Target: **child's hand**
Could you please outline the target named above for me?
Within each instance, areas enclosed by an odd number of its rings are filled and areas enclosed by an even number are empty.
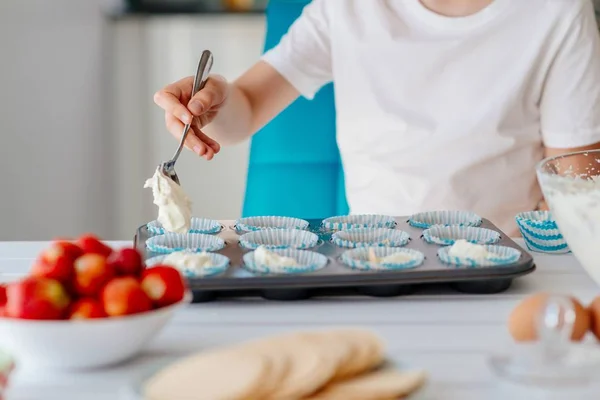
[[[220,150],[220,145],[203,133],[201,129],[213,120],[225,102],[228,92],[228,82],[220,76],[211,76],[203,89],[190,99],[194,77],[188,77],[167,86],[155,94],[154,99],[156,104],[165,110],[165,118],[166,126],[170,133],[178,139],[181,137],[185,124],[192,122],[190,131],[186,139],[185,146],[210,161]]]

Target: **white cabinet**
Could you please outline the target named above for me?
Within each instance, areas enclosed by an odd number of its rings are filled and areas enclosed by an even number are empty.
[[[150,190],[142,190],[143,181],[151,176],[159,162],[169,159],[178,144],[164,128],[164,114],[152,102],[153,93],[166,84],[194,73],[199,56],[204,49],[210,49],[216,58],[212,71],[232,80],[253,64],[260,56],[264,39],[264,16],[210,16],[188,17],[132,18],[114,21],[112,25],[113,60],[111,71],[111,106],[113,147],[115,152],[115,170],[119,172],[114,183],[115,193],[115,237],[125,237],[138,225],[155,217],[156,213]],[[186,150],[179,160],[176,169],[185,189],[193,200],[195,215],[214,218],[231,219],[238,217],[242,206],[248,162],[248,142],[234,147],[223,148],[220,154],[210,163]]]

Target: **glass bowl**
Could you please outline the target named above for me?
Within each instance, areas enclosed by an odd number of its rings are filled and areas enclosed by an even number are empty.
[[[573,153],[546,159],[539,163],[537,167],[538,181],[554,218],[571,251],[596,283],[600,284],[600,228],[600,151],[589,151]]]

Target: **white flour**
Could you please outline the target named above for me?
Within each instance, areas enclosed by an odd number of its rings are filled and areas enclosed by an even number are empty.
[[[545,197],[552,211],[553,216],[561,232],[573,253],[589,274],[596,282],[600,283],[600,176],[587,179],[576,177],[570,177],[541,175],[540,179]]]

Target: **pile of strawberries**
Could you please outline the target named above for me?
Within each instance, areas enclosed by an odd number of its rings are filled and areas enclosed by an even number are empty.
[[[0,317],[37,320],[76,319],[86,319],[124,316],[143,312],[177,303],[183,299],[186,289],[185,283],[178,270],[168,266],[157,266],[146,269],[140,253],[134,248],[114,250],[92,235],[83,235],[75,241],[58,240],[40,254],[33,266],[28,277],[22,280],[0,287]]]

